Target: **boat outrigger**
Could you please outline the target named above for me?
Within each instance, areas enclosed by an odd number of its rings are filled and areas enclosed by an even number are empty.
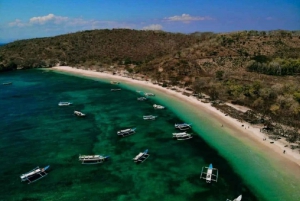
[[[27,181],[28,183],[29,184],[38,180],[46,176],[47,176],[47,174],[46,170],[49,169],[50,166],[49,165],[43,168],[41,168],[37,167],[30,171],[26,173],[21,175],[21,177],[20,175],[21,181]]]
[[[124,137],[131,135],[135,133],[136,128],[131,128],[127,129],[121,130],[117,132],[118,135]]]
[[[218,176],[218,169],[214,168],[213,167],[211,163],[209,166],[210,167],[202,167],[202,171],[200,177],[201,179],[205,179],[206,181],[206,183],[211,183],[211,181],[213,181],[217,182]],[[214,173],[215,171],[215,175]]]
[[[79,111],[74,111],[74,115],[81,117],[87,116],[85,114]]]
[[[185,132],[181,132],[183,133],[173,133],[173,138],[177,139],[178,140],[187,140],[192,138],[192,135]]]
[[[134,162],[139,163],[141,163],[145,161],[150,155],[148,154],[148,150],[147,148],[144,152],[140,152],[137,156],[136,155],[134,159],[133,157]]]
[[[235,199],[233,201],[241,201],[242,199],[242,195],[240,195]],[[230,201],[232,200],[227,199],[226,201]]]
[[[154,120],[158,117],[156,116],[150,115],[147,115],[143,116],[143,119],[146,120]]]
[[[72,104],[71,102],[59,102],[58,105],[61,106],[68,106]]]
[[[145,97],[140,97],[136,99],[139,101],[144,101],[148,99]]]
[[[175,124],[174,126],[176,126],[174,127],[182,131],[187,130],[191,128],[191,124],[183,123],[179,124]]]
[[[82,161],[82,164],[94,164],[103,163],[105,161],[109,158],[109,156],[93,155],[79,155],[79,161]]]
[[[153,105],[154,109],[164,109],[166,107],[159,105],[155,104]]]

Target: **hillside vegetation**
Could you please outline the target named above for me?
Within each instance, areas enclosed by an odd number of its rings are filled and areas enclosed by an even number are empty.
[[[86,31],[53,37],[18,41],[0,47],[0,71],[19,69],[49,67],[60,65],[66,65],[101,71],[110,71],[114,73],[122,73],[128,76],[152,80],[166,87],[179,86],[187,88],[197,94],[208,94],[211,101],[219,100],[243,105],[253,109],[254,113],[248,114],[249,121],[253,121],[253,117],[258,117],[269,122],[269,126],[279,124],[284,125],[278,133],[287,136],[291,142],[299,140],[300,114],[300,37],[299,31],[245,31],[222,34],[217,34],[209,32],[188,34],[190,35],[170,33],[159,31],[139,31],[123,29],[116,29],[112,30],[100,30]]]

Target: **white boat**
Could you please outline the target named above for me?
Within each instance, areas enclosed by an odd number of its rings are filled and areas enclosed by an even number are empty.
[[[95,155],[79,155],[79,161],[81,161],[83,165],[84,164],[96,164],[101,163],[105,161],[109,158],[109,156]]]
[[[158,117],[156,116],[150,115],[147,115],[143,116],[143,119],[146,120],[154,120]]]
[[[135,133],[136,128],[131,128],[127,129],[121,130],[117,132],[118,135],[124,137],[131,135]]]
[[[233,201],[241,201],[242,199],[242,195],[240,195],[235,199]],[[226,201],[230,201],[232,200],[227,199]]]
[[[112,81],[109,83],[114,84],[118,84],[120,83],[116,81]]]
[[[13,83],[11,82],[6,82],[2,83],[2,85],[11,85]]]
[[[202,171],[200,177],[201,179],[205,179],[206,181],[206,183],[211,183],[211,181],[213,181],[217,182],[218,176],[218,169],[214,168],[213,167],[211,163],[209,166],[210,167],[202,167]]]
[[[139,101],[144,101],[148,99],[145,97],[140,97],[136,99]]]
[[[175,124],[174,126],[176,126],[174,127],[182,131],[187,130],[191,128],[191,124],[183,123],[179,124]]]
[[[192,138],[192,135],[185,132],[181,132],[183,133],[173,133],[173,138],[177,139],[178,140],[187,140]]]
[[[155,96],[155,94],[151,93],[144,93],[145,96]]]
[[[68,106],[72,104],[71,102],[59,102],[58,105],[61,106]]]
[[[79,111],[74,111],[74,115],[81,117],[87,116],[85,114]]]
[[[47,176],[46,170],[49,169],[50,166],[49,165],[43,168],[41,168],[37,167],[30,171],[24,174],[23,173],[20,177],[22,182],[23,181],[27,181],[28,183],[29,184],[38,180],[46,176]]]
[[[156,109],[164,109],[166,107],[159,105],[155,104],[152,106]]]
[[[136,158],[133,158],[134,162],[139,163],[141,163],[145,161],[150,155],[148,153],[148,149],[143,152],[140,152],[139,154],[134,157]]]

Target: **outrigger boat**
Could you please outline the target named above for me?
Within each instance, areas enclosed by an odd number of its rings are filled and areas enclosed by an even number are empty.
[[[139,101],[144,101],[148,99],[145,97],[140,97],[136,99]]]
[[[74,115],[81,117],[87,116],[85,114],[79,111],[74,111]]]
[[[139,163],[141,163],[145,161],[150,155],[148,154],[148,150],[147,148],[144,152],[140,152],[134,159],[133,157],[134,162]]]
[[[114,84],[118,84],[120,83],[116,81],[112,81],[109,83]]]
[[[58,106],[68,106],[72,104],[71,102],[60,102],[59,101]]]
[[[109,158],[109,156],[93,155],[79,155],[79,161],[82,161],[82,164],[96,164],[101,163],[105,161]]]
[[[13,83],[11,82],[6,82],[2,83],[2,85],[11,85]]]
[[[124,137],[131,135],[135,133],[136,128],[131,128],[127,129],[121,130],[117,132],[118,135]]]
[[[211,181],[213,181],[217,182],[218,176],[218,169],[214,168],[213,167],[211,163],[209,166],[210,167],[202,167],[202,171],[200,177],[201,179],[205,179],[206,181],[206,183],[211,183]],[[215,175],[214,173],[215,171]]]
[[[151,93],[144,93],[145,96],[155,96],[155,94]]]
[[[240,195],[235,199],[233,201],[241,201],[242,199],[242,195]],[[230,201],[232,200],[227,199],[226,201]]]
[[[192,135],[185,132],[181,132],[183,133],[173,133],[173,138],[177,139],[178,140],[187,140],[192,138]]]
[[[154,109],[164,109],[166,107],[159,105],[155,104],[153,105]]]
[[[28,183],[29,184],[38,180],[46,176],[47,176],[46,170],[49,169],[50,166],[49,165],[43,168],[41,168],[37,167],[30,171],[24,174],[23,173],[20,177],[22,182],[23,181],[27,181]]]
[[[143,119],[146,120],[154,120],[158,117],[156,116],[150,115],[147,115],[143,116]]]
[[[181,124],[177,124],[173,125],[176,126],[174,127],[182,131],[187,130],[191,128],[191,124],[183,123]]]
[[[111,89],[111,91],[120,91],[122,89]]]

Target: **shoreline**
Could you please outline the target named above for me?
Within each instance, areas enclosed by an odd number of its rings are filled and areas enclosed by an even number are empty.
[[[273,158],[276,153],[276,158],[287,166],[294,166],[295,163],[299,169],[300,165],[300,155],[298,150],[294,150],[284,146],[289,144],[285,139],[281,139],[276,141],[270,140],[267,137],[264,133],[260,132],[260,126],[256,125],[252,125],[246,122],[240,122],[236,119],[229,116],[227,116],[216,108],[210,105],[210,103],[204,103],[192,96],[187,96],[182,94],[182,91],[176,91],[156,85],[148,81],[143,81],[129,78],[118,75],[114,75],[107,73],[103,72],[99,72],[88,70],[79,69],[67,66],[61,66],[59,67],[54,67],[49,70],[52,70],[70,73],[80,75],[108,80],[115,81],[137,85],[144,86],[148,88],[154,88],[175,98],[183,100],[192,106],[200,110],[204,110],[217,120],[220,124],[220,127],[228,128],[234,131],[240,135],[231,134],[234,138],[242,139],[252,143],[253,145],[258,146],[268,153],[272,155]],[[287,164],[289,161],[290,165]],[[267,138],[266,140],[262,139]],[[273,143],[269,143],[272,141]]]

